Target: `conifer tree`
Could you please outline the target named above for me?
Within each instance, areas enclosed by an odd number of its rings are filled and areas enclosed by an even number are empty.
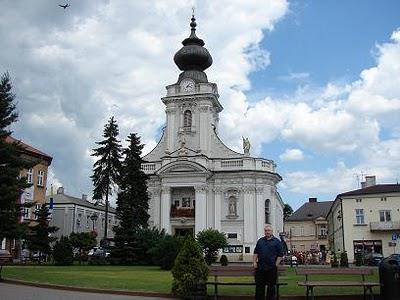
[[[19,176],[22,169],[31,167],[31,163],[29,163],[21,157],[22,149],[18,143],[14,143],[6,142],[6,138],[12,133],[9,129],[10,125],[17,121],[18,115],[16,111],[16,106],[14,102],[15,96],[12,92],[12,86],[9,74],[7,72],[0,77],[0,241],[6,238],[13,239],[21,237],[24,232],[24,226],[19,223],[21,212],[21,205],[17,204],[23,190],[29,186],[26,181],[26,178]]]
[[[48,209],[46,204],[42,204],[39,209],[35,211],[36,220],[34,225],[30,226],[29,231],[27,238],[27,244],[29,250],[35,252],[39,252],[39,259],[42,260],[43,258],[51,253],[51,243],[58,239],[50,235],[58,230],[58,228],[54,226],[49,226],[49,219],[50,213]]]
[[[108,217],[109,197],[112,193],[112,187],[119,182],[118,181],[121,165],[120,161],[121,157],[121,146],[120,142],[117,138],[119,133],[118,125],[114,117],[111,117],[108,123],[105,125],[103,133],[104,140],[95,143],[100,147],[93,149],[92,155],[99,158],[94,164],[93,169],[94,173],[91,177],[94,185],[93,195],[93,199],[101,202],[105,196],[105,219],[104,238],[107,238],[108,224]]]
[[[140,143],[140,138],[135,134],[130,134],[127,139],[128,143],[128,148],[124,149],[123,153],[124,157],[122,164],[120,180],[120,191],[117,198],[117,205],[116,214],[120,222],[118,226],[114,227],[115,235],[116,248],[120,249],[114,253],[115,260],[121,263],[130,264],[137,262],[143,253],[136,253],[142,250],[140,241],[146,231],[141,230],[148,227],[148,222],[149,216],[148,212],[149,206],[149,199],[146,181],[148,177],[141,169],[142,160],[141,155],[144,145]]]

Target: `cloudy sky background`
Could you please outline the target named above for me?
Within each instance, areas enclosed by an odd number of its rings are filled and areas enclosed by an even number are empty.
[[[317,197],[321,200],[333,200],[336,194],[358,188],[362,175],[376,175],[378,183],[395,183],[400,179],[400,21],[398,17],[400,2],[396,1],[360,1],[235,1],[89,1],[69,0],[71,7],[64,10],[58,6],[59,2],[50,0],[22,1],[2,0],[0,14],[0,72],[10,71],[18,103],[19,121],[12,128],[14,136],[53,156],[49,182],[57,186],[63,185],[67,193],[79,197],[81,193],[90,194],[93,159],[90,155],[96,141],[101,140],[103,127],[112,114],[117,118],[122,141],[131,132],[138,132],[148,151],[156,145],[165,121],[164,108],[160,98],[165,95],[165,86],[176,82],[179,72],[173,61],[173,55],[181,46],[180,42],[188,36],[191,7],[195,4],[199,38],[204,39],[214,61],[213,65],[207,72],[209,80],[218,84],[223,111],[220,115],[220,134],[224,142],[235,150],[241,151],[241,136],[248,136],[252,145],[252,155],[275,160],[283,179],[279,189],[284,200],[296,208],[310,197]]]

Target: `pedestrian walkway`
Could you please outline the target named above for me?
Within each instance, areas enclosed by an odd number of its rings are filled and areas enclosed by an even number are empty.
[[[4,283],[0,283],[0,300],[51,300],[55,299],[60,300],[137,300],[142,299],[149,300],[153,300],[172,299],[170,298],[149,297],[141,296],[136,296],[118,295],[99,293],[92,293],[73,291],[61,290],[28,286],[16,284]]]

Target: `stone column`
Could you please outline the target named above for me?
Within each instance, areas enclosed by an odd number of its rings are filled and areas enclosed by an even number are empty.
[[[256,220],[257,234],[257,238],[264,236],[265,215],[265,200],[263,196],[264,190],[264,188],[260,187],[256,187],[256,216],[257,222]]]
[[[214,190],[215,195],[214,196],[214,229],[221,231],[221,206],[223,199],[223,195],[222,188],[218,187],[217,186]]]
[[[206,204],[207,196],[207,186],[205,185],[201,185],[199,186],[195,186],[195,198],[196,202],[195,203],[195,234],[196,234],[204,229],[206,229],[207,225],[207,202]]]
[[[161,204],[160,193],[161,191],[159,187],[154,187],[150,189],[149,190],[150,203],[149,207],[150,219],[151,220],[153,221],[153,225],[159,228],[161,224],[161,214],[160,208]]]
[[[255,241],[256,228],[255,223],[256,223],[255,216],[255,207],[254,203],[255,193],[255,187],[250,185],[251,186],[246,186],[243,188],[244,196],[244,200],[243,198],[244,204],[244,243],[254,243]]]
[[[171,188],[169,187],[162,187],[161,192],[161,228],[164,228],[166,233],[170,234],[171,232],[170,219],[171,196]]]

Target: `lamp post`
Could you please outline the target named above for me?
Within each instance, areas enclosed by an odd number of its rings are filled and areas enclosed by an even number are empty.
[[[93,213],[90,217],[90,218],[92,221],[93,231],[95,231],[95,227],[94,225],[98,218],[98,217],[97,213]]]

